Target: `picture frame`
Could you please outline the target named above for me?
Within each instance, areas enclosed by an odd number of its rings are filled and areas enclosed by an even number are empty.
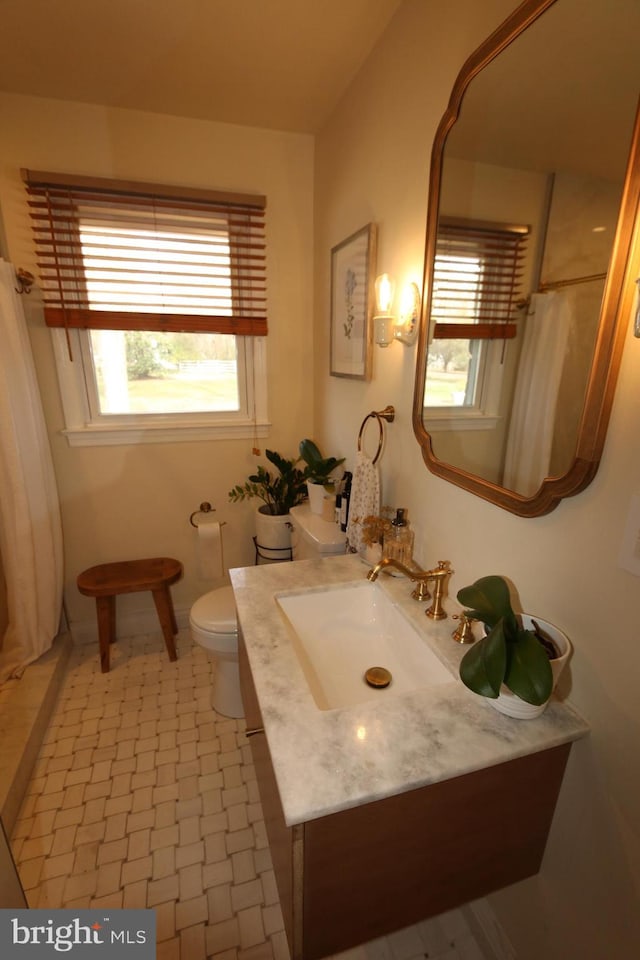
[[[372,346],[372,316],[374,297],[375,266],[377,231],[375,224],[369,223],[332,248],[331,253],[330,365],[330,376],[362,380],[369,380],[371,376]]]

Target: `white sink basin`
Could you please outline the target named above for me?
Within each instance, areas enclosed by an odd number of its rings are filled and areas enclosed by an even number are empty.
[[[295,650],[316,703],[320,709],[329,710],[409,692],[453,681],[453,676],[378,584],[364,580],[360,582],[317,590],[295,592],[277,595],[276,599],[291,627]],[[382,667],[391,673],[391,683],[383,688],[371,688],[364,678],[365,672],[371,667]]]

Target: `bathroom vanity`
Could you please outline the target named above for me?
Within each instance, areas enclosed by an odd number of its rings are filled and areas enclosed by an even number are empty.
[[[301,592],[326,592],[327,609],[335,608],[336,591],[365,580],[367,568],[357,556],[231,570],[240,628],[240,673],[247,725],[292,960],[315,960],[439,913],[538,872],[571,744],[589,729],[571,708],[554,700],[535,721],[519,721],[503,716],[461,684],[456,671],[465,649],[450,638],[455,625],[450,618],[435,624],[424,616],[425,607],[410,598],[411,585],[403,578],[380,577],[381,587],[452,676],[446,681],[399,693],[392,686],[379,690],[363,689],[363,701],[343,706],[322,708],[310,685],[308,664],[303,664],[291,623],[286,618],[277,598]],[[455,613],[455,602],[446,600],[447,611]]]

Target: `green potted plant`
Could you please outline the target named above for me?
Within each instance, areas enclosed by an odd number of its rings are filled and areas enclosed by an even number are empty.
[[[263,501],[256,513],[256,547],[262,556],[268,559],[288,559],[287,554],[291,548],[291,533],[288,515],[291,508],[306,499],[307,494],[305,473],[297,465],[299,461],[285,458],[275,451],[265,450],[266,458],[276,470],[270,470],[261,465],[248,478],[244,484],[234,486],[228,495],[231,502],[239,502],[249,499],[256,498]]]
[[[485,625],[485,635],[468,650],[460,663],[460,676],[464,684],[475,693],[487,698],[501,712],[520,718],[533,718],[543,712],[562,669],[570,656],[571,646],[565,634],[553,625],[525,614],[514,614],[507,583],[501,576],[494,575],[481,578],[458,592],[457,599],[466,609],[464,615]]]
[[[333,471],[344,462],[344,458],[339,459],[332,457],[324,458],[314,441],[310,439],[303,439],[299,445],[300,457],[305,464],[304,472],[307,483],[311,511],[317,514],[322,514],[322,501],[325,494],[331,494],[335,492],[335,483],[331,478]]]

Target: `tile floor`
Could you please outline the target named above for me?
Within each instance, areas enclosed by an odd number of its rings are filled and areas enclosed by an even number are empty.
[[[95,643],[76,647],[11,839],[12,848],[30,908],[59,907],[154,908],[157,916],[157,960],[290,960],[244,721],[227,720],[215,714],[209,705],[210,663],[184,630],[178,640],[179,661],[170,664],[160,635],[119,640],[113,649],[111,672],[102,675]],[[339,955],[341,960],[483,960],[461,911],[452,912]]]

